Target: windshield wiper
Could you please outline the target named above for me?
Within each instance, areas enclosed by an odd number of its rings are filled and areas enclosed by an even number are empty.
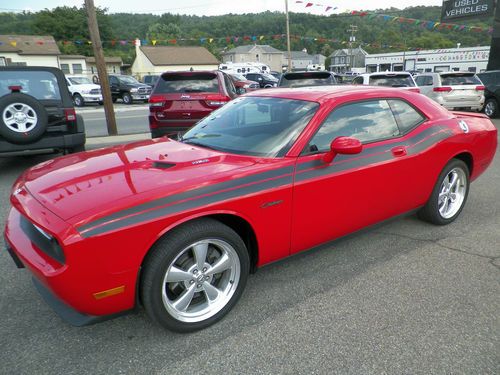
[[[190,137],[188,138],[179,140],[183,143],[189,144],[205,148],[211,149],[217,151],[221,151],[215,147],[191,140],[196,137]]]

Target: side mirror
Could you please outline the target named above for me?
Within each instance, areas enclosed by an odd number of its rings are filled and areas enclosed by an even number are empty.
[[[334,139],[331,143],[330,147],[330,151],[324,155],[323,160],[326,163],[331,163],[337,154],[359,154],[362,150],[363,147],[361,142],[355,138],[341,136]]]
[[[240,95],[244,94],[246,93],[246,89],[241,87],[240,87],[236,89],[237,94]]]

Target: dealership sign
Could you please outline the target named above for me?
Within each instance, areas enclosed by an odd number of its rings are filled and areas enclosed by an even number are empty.
[[[459,19],[480,17],[489,16],[493,14],[495,2],[494,0],[444,0],[443,3],[441,17],[441,22],[442,22],[454,19]]]

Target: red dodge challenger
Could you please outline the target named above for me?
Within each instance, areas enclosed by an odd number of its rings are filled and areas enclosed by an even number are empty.
[[[31,270],[35,285],[44,298],[61,316],[74,325],[84,325],[110,317],[142,305],[153,320],[174,331],[187,332],[207,327],[226,315],[241,297],[249,273],[266,264],[319,245],[397,215],[417,210],[420,218],[439,225],[448,224],[457,218],[466,202],[470,183],[483,173],[494,157],[497,143],[497,130],[485,115],[472,113],[449,112],[423,95],[396,89],[341,86],[257,91],[233,100],[198,123],[178,141],[162,138],[71,155],[48,161],[26,171],[14,185],[11,198],[12,207],[5,230],[7,248],[17,265]]]

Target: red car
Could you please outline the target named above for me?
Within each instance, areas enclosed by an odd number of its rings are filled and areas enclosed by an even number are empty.
[[[225,74],[219,71],[188,71],[184,72],[166,72],[160,76],[149,99],[150,106],[149,121],[150,130],[153,138],[160,137],[186,131],[198,121],[236,97],[238,94],[232,80]]]
[[[7,247],[18,266],[29,268],[38,289],[52,307],[73,324],[82,325],[124,312],[142,304],[150,317],[171,330],[186,332],[203,328],[222,318],[235,304],[242,293],[249,273],[266,264],[332,240],[392,217],[417,210],[421,218],[439,225],[451,223],[460,213],[466,201],[470,183],[484,172],[494,158],[497,142],[497,130],[485,114],[450,112],[422,95],[398,89],[338,86],[257,91],[235,99],[200,122],[178,141],[162,138],[66,156],[43,163],[26,171],[14,185],[11,198],[12,205],[5,232]]]

